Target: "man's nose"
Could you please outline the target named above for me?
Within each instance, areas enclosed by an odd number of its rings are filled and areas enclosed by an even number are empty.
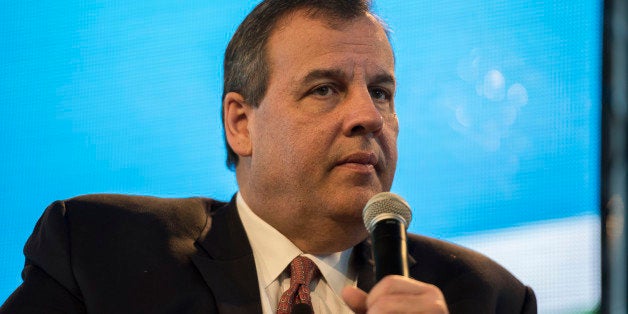
[[[366,87],[349,94],[350,95],[346,100],[346,107],[347,111],[343,129],[346,136],[351,136],[373,134],[373,136],[377,136],[382,130],[384,123],[383,115],[378,109],[374,102],[368,89]]]

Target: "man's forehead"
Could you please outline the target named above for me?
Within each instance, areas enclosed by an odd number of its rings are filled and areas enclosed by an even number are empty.
[[[271,34],[266,47],[267,52],[271,51],[278,52],[289,47],[298,47],[300,56],[311,51],[316,51],[320,54],[342,51],[348,47],[356,52],[379,49],[379,53],[391,56],[394,65],[394,55],[386,30],[379,21],[373,15],[362,15],[348,20],[336,21],[327,17],[313,18],[304,11],[296,11],[281,19],[274,28]]]
[[[266,49],[271,85],[278,82],[289,83],[297,94],[302,89],[324,80],[332,80],[346,85],[350,81],[362,81],[366,84],[385,84],[395,88],[394,67],[394,58],[390,44],[383,28],[372,16],[363,15],[343,22],[332,27],[327,18],[313,18],[305,12],[295,12],[281,22],[269,39]]]

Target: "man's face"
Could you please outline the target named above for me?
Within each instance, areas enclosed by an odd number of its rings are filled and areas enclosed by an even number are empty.
[[[281,20],[270,38],[266,49],[270,72],[267,91],[258,108],[254,109],[248,121],[252,144],[250,185],[255,192],[276,204],[290,204],[302,214],[321,215],[340,221],[360,219],[362,206],[376,193],[390,190],[396,168],[398,123],[393,102],[395,87],[393,54],[385,33],[379,23],[370,16],[360,17],[331,27],[327,20],[309,18],[299,11]]]

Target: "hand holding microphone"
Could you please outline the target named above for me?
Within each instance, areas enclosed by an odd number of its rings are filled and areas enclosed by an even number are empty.
[[[383,192],[375,195],[367,203],[363,211],[363,217],[364,223],[371,236],[375,266],[375,275],[377,283],[368,294],[356,287],[348,286],[343,289],[342,296],[347,305],[356,313],[378,312],[413,313],[417,312],[428,313],[448,313],[447,306],[443,295],[439,288],[433,285],[409,278],[407,259],[406,230],[412,218],[412,214],[408,203],[399,196],[389,192]]]

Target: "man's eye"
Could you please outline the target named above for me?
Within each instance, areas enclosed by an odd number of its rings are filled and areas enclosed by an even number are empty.
[[[389,92],[383,89],[379,88],[374,88],[370,90],[371,97],[373,98],[373,99],[382,101],[389,100],[391,97]]]
[[[332,87],[328,85],[322,85],[313,89],[311,93],[318,96],[328,96],[332,95],[334,91]]]

